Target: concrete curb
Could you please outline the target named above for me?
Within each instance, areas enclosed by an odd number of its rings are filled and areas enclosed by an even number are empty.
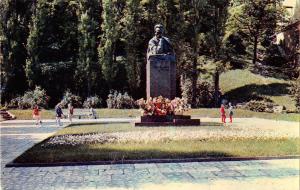
[[[88,124],[107,123],[129,123],[135,121],[137,121],[137,118],[102,118],[98,119],[90,120],[83,119],[79,119],[73,120],[72,124]],[[1,126],[22,125],[34,125],[36,121],[32,120],[10,120],[8,121],[4,121],[0,122]],[[56,124],[56,120],[50,119],[46,119],[48,120],[43,120],[41,121],[45,124]],[[69,120],[65,119],[63,119],[62,118],[61,123],[65,124],[69,124],[70,123]]]
[[[137,164],[158,163],[172,163],[199,162],[214,162],[219,161],[217,162],[230,161],[240,161],[261,160],[265,160],[286,159],[300,159],[300,155],[289,155],[287,156],[272,156],[250,157],[216,157],[198,158],[194,158],[172,159],[156,159],[134,160],[128,160],[106,161],[99,161],[77,162],[67,162],[45,163],[17,163],[11,162],[5,165],[5,167],[45,167],[66,166],[71,166],[92,165],[104,165],[125,164]]]

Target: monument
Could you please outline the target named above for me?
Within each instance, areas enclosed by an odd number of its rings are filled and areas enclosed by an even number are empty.
[[[167,37],[163,36],[164,30],[162,24],[158,24],[154,26],[155,36],[149,41],[147,53],[147,86],[146,90],[147,92],[147,100],[151,97],[155,97],[162,96],[171,99],[175,98],[176,94],[176,72],[175,53],[170,41]]]
[[[181,108],[185,105],[182,100],[176,97],[176,60],[174,50],[170,41],[167,37],[163,36],[164,30],[163,26],[160,23],[154,26],[155,36],[150,40],[148,44],[147,55],[147,82],[146,86],[147,96],[146,102],[144,99],[138,100],[140,108],[144,109],[143,115],[140,122],[135,123],[135,126],[140,127],[147,126],[145,127],[166,126],[200,126],[200,119],[191,119],[191,116],[187,115],[178,114],[176,111],[177,108]]]

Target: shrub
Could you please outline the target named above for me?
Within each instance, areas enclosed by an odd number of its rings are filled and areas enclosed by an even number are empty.
[[[196,105],[193,105],[193,107],[210,107],[213,103],[213,95],[214,93],[213,86],[209,83],[205,81],[203,82],[198,82],[196,92]],[[188,78],[181,83],[182,95],[182,97],[186,99],[188,103],[188,104],[192,104],[192,83]]]
[[[20,96],[11,100],[9,106],[10,107],[16,108],[17,107],[21,109],[25,109],[32,108],[35,106],[33,105],[38,105],[38,106],[46,108],[48,107],[48,103],[50,98],[47,95],[45,90],[38,86],[32,91],[28,91],[22,96]]]
[[[251,110],[251,111],[260,112],[273,112],[274,103],[273,105],[273,103],[261,101],[252,100],[246,104],[245,108]]]
[[[102,101],[102,99],[97,96],[91,96],[93,97],[89,97],[84,101],[83,106],[85,108],[91,108],[89,107],[97,108],[101,107]]]
[[[63,98],[61,101],[62,108],[63,106],[65,109],[70,102],[74,107],[82,107],[82,101],[81,97],[73,94],[68,90],[66,91],[65,92]]]
[[[296,80],[293,85],[291,91],[294,97],[296,104],[297,111],[300,112],[300,75],[297,80],[296,78]]]
[[[111,109],[113,108],[118,109],[129,109],[134,108],[136,107],[134,99],[131,96],[130,97],[126,91],[123,95],[121,92],[115,91],[111,91],[109,95],[108,94],[108,99],[106,100],[107,104],[107,107]]]

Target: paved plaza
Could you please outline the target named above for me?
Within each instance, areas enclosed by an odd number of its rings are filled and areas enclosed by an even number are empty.
[[[299,159],[258,160],[250,161],[199,162],[182,163],[144,164],[102,165],[67,166],[49,167],[17,167],[7,168],[4,166],[30,147],[44,139],[59,129],[53,121],[46,122],[43,127],[38,127],[28,122],[24,124],[15,121],[13,125],[7,123],[1,123],[1,189],[15,190],[22,189],[30,190],[55,189],[139,189],[147,190],[154,189],[234,189],[263,189],[288,190],[299,189]],[[128,122],[131,119],[118,119],[118,121]],[[107,119],[103,122],[108,122],[116,119]]]

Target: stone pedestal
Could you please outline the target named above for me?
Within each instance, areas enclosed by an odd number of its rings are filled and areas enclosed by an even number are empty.
[[[139,122],[135,123],[135,126],[138,127],[151,127],[170,126],[200,126],[200,119],[191,119],[191,116],[187,115],[147,115],[145,116],[141,116],[141,122]]]
[[[151,55],[148,57],[147,66],[147,88],[146,86],[147,94],[147,99],[150,97],[155,97],[162,96],[166,98],[173,99],[175,98],[176,94],[176,70],[175,57],[174,55],[158,54],[156,55]]]

